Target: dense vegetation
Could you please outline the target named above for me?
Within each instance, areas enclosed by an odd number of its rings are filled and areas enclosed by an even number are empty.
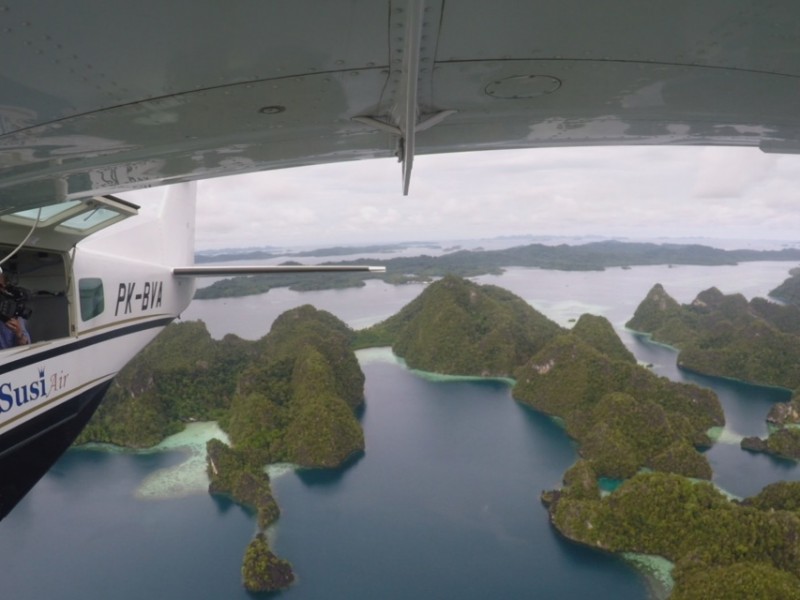
[[[230,334],[220,341],[213,340],[202,322],[185,322],[170,325],[164,331],[118,374],[100,406],[76,443],[106,442],[129,447],[148,447],[154,445],[167,436],[182,430],[187,422],[195,420],[213,420],[218,418],[229,408],[237,383],[238,373],[255,358],[255,345]]]
[[[740,262],[760,260],[800,260],[800,250],[790,249],[775,251],[736,250],[729,251],[698,245],[635,243],[605,241],[574,246],[533,244],[500,250],[465,250],[437,256],[398,257],[386,260],[364,259],[346,262],[350,264],[380,264],[386,266],[386,273],[351,273],[315,275],[264,275],[226,279],[199,290],[195,297],[199,299],[215,298],[263,293],[275,287],[290,287],[297,290],[325,289],[362,286],[365,279],[380,279],[396,284],[442,277],[449,274],[465,277],[502,272],[503,267],[515,266],[565,270],[602,270],[606,268],[637,265],[674,264],[703,265],[732,265]]]
[[[563,491],[543,493],[553,525],[568,538],[590,546],[616,552],[636,552],[664,556],[675,563],[673,599],[748,598],[800,599],[800,501],[800,485],[781,486],[779,490],[766,488],[761,494],[741,504],[730,501],[710,484],[666,473],[649,473],[639,474],[625,482],[610,495],[602,498],[596,490],[596,473],[583,461],[568,471]]]
[[[131,447],[151,446],[195,420],[217,419],[238,448],[264,463],[286,461],[306,467],[329,467],[339,465],[350,455],[363,450],[363,436],[354,412],[363,402],[363,376],[351,348],[354,333],[332,314],[305,306],[283,313],[275,322],[269,334],[257,342],[248,342],[230,334],[220,341],[212,340],[202,321],[171,324],[141,353],[120,372],[112,388],[78,442],[108,442]]]
[[[257,464],[286,461],[306,467],[335,467],[364,448],[363,433],[354,413],[363,403],[363,375],[351,347],[354,332],[332,315],[307,305],[283,314],[275,321],[269,334],[258,343],[259,359],[251,362],[238,378],[239,386],[227,417],[221,421],[235,447],[246,453]]]
[[[613,360],[582,340],[561,336],[517,372],[516,397],[563,419],[568,432],[579,441],[581,458],[565,475],[563,490],[542,494],[555,527],[570,539],[610,551],[656,554],[675,562],[673,599],[744,598],[800,599],[800,484],[795,482],[770,485],[758,495],[739,504],[729,500],[710,485],[683,477],[710,478],[708,462],[691,447],[704,444],[702,427],[723,419],[718,405],[701,390],[643,376],[632,369],[630,361]],[[750,302],[738,295],[726,296],[714,288],[701,293],[690,306],[681,306],[656,284],[627,326],[651,333],[654,339],[680,347],[680,364],[703,372],[777,384],[794,384],[798,362],[795,347],[800,326],[795,307],[783,307],[758,298]],[[741,444],[746,448],[800,459],[800,429],[790,426],[800,420],[798,397],[772,410],[769,421],[782,427],[766,440],[748,438]],[[632,477],[607,497],[602,497],[597,484],[598,476]],[[678,394],[664,403],[662,383]],[[635,474],[643,465],[655,471]]]
[[[557,337],[515,372],[517,381],[512,393],[517,400],[538,410],[562,419],[568,434],[579,442],[581,455],[588,459],[593,470],[601,476],[616,478],[630,477],[643,467],[707,479],[712,475],[707,459],[693,447],[710,445],[707,430],[724,422],[721,406],[713,392],[693,385],[677,383],[655,375],[629,358],[616,358],[617,353],[606,354],[602,350],[614,346],[598,334],[584,337],[585,328]],[[617,337],[608,324],[606,337]]]
[[[563,418],[567,432],[580,443],[580,450],[600,475],[610,477],[630,477],[643,467],[674,472],[698,478],[711,478],[711,469],[706,459],[694,447],[711,445],[706,430],[723,423],[722,411],[716,396],[710,391],[658,377],[637,363],[605,318],[584,314],[570,331],[564,330],[509,292],[493,286],[482,286],[450,275],[433,284],[396,315],[356,335],[356,345],[389,345],[411,367],[450,375],[514,376],[517,381],[512,393],[516,399],[546,413]]]
[[[796,390],[800,387],[800,306],[777,304],[758,297],[748,302],[741,294],[725,295],[715,288],[702,291],[690,305],[680,305],[658,284],[652,288],[627,325],[633,329],[651,334],[654,340],[673,345],[679,349],[678,365],[704,374],[729,377],[766,385],[778,386]],[[800,423],[800,404],[796,393],[793,402],[777,404],[771,411],[767,420],[778,428],[766,439],[749,437],[742,440],[741,447],[750,451],[769,453],[783,458],[800,459],[800,430],[788,426]]]
[[[800,306],[800,268],[795,268],[790,270],[790,276],[776,288],[769,292],[769,296],[785,303],[793,305]]]
[[[609,321],[604,317],[588,314],[582,314],[571,330],[571,333],[585,342],[608,358],[614,360],[619,360],[633,364],[637,363],[635,357],[625,346],[617,335]]]
[[[226,496],[257,511],[259,528],[263,530],[279,518],[280,510],[272,494],[268,476],[262,466],[249,461],[245,453],[230,447],[215,438],[207,442],[207,473],[209,477],[209,492]]]
[[[481,285],[453,276],[448,276],[426,287],[424,292],[395,315],[372,327],[357,333],[356,347],[390,345],[395,353],[405,359],[409,367],[434,372],[459,375],[494,376],[510,376],[516,368],[562,330],[559,326],[534,309],[523,300],[506,290],[495,286]]]
[[[112,393],[106,399],[79,441],[101,441],[136,447],[149,446],[183,427],[190,420],[217,419],[233,443],[233,448],[215,439],[207,443],[207,468],[211,494],[222,494],[257,511],[260,531],[245,554],[242,573],[248,590],[272,590],[289,584],[293,580],[292,567],[272,554],[262,531],[280,515],[263,465],[270,462],[285,461],[311,468],[337,467],[364,448],[364,436],[354,412],[363,404],[363,376],[351,347],[354,333],[342,322],[330,314],[306,305],[280,315],[268,335],[254,343],[231,336],[214,342],[201,322],[172,324],[119,374]]]
[[[271,552],[266,537],[263,533],[258,533],[247,547],[243,560],[242,571],[243,586],[250,592],[273,592],[287,587],[294,582],[294,574],[290,564],[286,561],[281,559]]]
[[[680,305],[666,293],[662,286],[657,285],[652,288],[627,325],[631,329],[651,334],[654,340],[675,346],[680,350],[678,365],[708,375],[731,377],[760,384],[778,386],[794,389],[800,387],[800,308],[775,304],[758,298],[748,302],[741,294],[725,295],[715,288],[701,292],[690,305]]]
[[[210,481],[209,492],[226,496],[257,511],[259,531],[246,550],[243,561],[242,570],[243,583],[246,589],[254,592],[278,590],[288,586],[295,580],[291,565],[271,552],[264,530],[279,517],[280,511],[272,494],[268,476],[262,467],[250,461],[245,453],[230,447],[215,438],[207,443],[207,471]]]

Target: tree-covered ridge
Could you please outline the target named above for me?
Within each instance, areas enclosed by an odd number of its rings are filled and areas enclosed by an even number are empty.
[[[229,411],[219,422],[231,437],[232,449],[214,440],[208,443],[207,461],[211,493],[222,493],[258,510],[260,532],[246,550],[242,572],[245,587],[251,591],[272,591],[289,585],[294,579],[291,566],[271,552],[263,531],[278,515],[263,464],[285,461],[307,467],[338,467],[353,455],[364,450],[364,436],[354,412],[364,401],[364,378],[351,347],[353,332],[332,314],[305,305],[282,314],[273,324],[269,333],[256,343],[257,355],[239,375],[237,389]]]
[[[271,552],[268,540],[263,532],[271,524],[278,519],[280,512],[272,493],[268,476],[262,467],[250,461],[245,453],[231,448],[217,439],[212,439],[207,444],[207,472],[210,481],[209,492],[226,496],[257,511],[259,531],[246,550],[242,568],[242,577],[245,588],[251,592],[274,591],[287,587],[295,580],[291,565]]]
[[[236,388],[238,374],[254,358],[256,345],[231,334],[219,341],[213,340],[202,322],[184,322],[170,325],[118,374],[100,406],[76,443],[103,442],[137,448],[153,446],[166,437],[183,429],[187,421],[216,419],[228,409]]]
[[[261,354],[268,362],[280,363],[289,357],[298,356],[305,350],[313,347],[333,369],[333,391],[339,396],[354,410],[364,403],[364,376],[352,349],[356,333],[342,321],[330,313],[316,309],[310,305],[305,305],[284,313],[275,320],[268,335],[258,342]]]
[[[797,600],[800,596],[800,510],[800,488],[793,486],[774,491],[767,489],[754,498],[741,504],[730,501],[710,484],[667,473],[640,474],[625,482],[611,494],[602,499],[596,488],[596,473],[585,461],[580,461],[566,474],[564,490],[542,494],[553,524],[564,536],[580,543],[614,552],[636,552],[664,556],[675,563],[673,574],[675,585],[671,598],[682,600],[714,598],[767,598]]]
[[[761,510],[787,510],[795,512],[800,512],[800,481],[780,481],[768,485],[761,490],[757,495],[743,500],[742,504],[746,506],[752,506]]]
[[[132,447],[151,446],[180,429],[190,420],[217,419],[234,444],[232,448],[215,439],[206,445],[210,494],[222,494],[257,511],[260,533],[279,515],[264,468],[267,462],[285,461],[311,468],[337,467],[364,448],[364,435],[354,412],[364,403],[364,378],[351,347],[354,333],[335,316],[307,305],[281,314],[265,337],[252,343],[230,335],[217,342],[211,338],[202,322],[187,322],[170,325],[152,343],[119,373],[112,393],[104,401],[79,441],[109,442]],[[246,587],[251,590],[279,589],[293,581],[290,565],[271,554],[265,536],[258,534],[244,556],[243,573]]]
[[[581,453],[592,460],[593,468],[606,477],[630,477],[642,467],[670,471],[701,478],[711,478],[711,469],[706,459],[694,447],[711,445],[706,431],[725,422],[717,397],[711,392],[692,385],[671,382],[638,365],[605,317],[583,315],[571,331],[562,329],[508,291],[449,276],[433,284],[396,315],[356,335],[356,345],[389,345],[410,367],[449,375],[514,376],[517,380],[512,392],[516,399],[546,413],[563,418],[567,432],[581,444]]]
[[[478,284],[452,276],[448,276],[428,286],[424,292],[394,316],[368,329],[358,332],[356,339],[357,346],[391,345],[394,353],[404,358],[411,368],[447,374],[485,376],[510,376],[516,367],[524,362],[562,329],[511,292],[495,286]]]
[[[603,317],[586,313],[580,316],[571,330],[572,334],[581,339],[610,359],[619,360],[635,364],[637,362],[635,357],[620,340],[609,321]]]
[[[773,298],[782,302],[793,305],[800,306],[800,267],[789,270],[791,276],[774,289],[770,291],[768,295]]]
[[[207,444],[207,473],[209,477],[209,492],[226,496],[257,511],[259,528],[263,530],[278,519],[280,510],[272,494],[268,476],[261,465],[257,465],[248,460],[245,454],[234,449],[217,439],[212,439]]]
[[[734,265],[740,262],[763,260],[800,260],[800,249],[786,249],[778,251],[724,250],[693,244],[662,244],[605,241],[573,246],[564,244],[557,246],[534,244],[499,250],[464,250],[438,256],[397,257],[386,260],[378,259],[359,259],[346,264],[380,264],[386,267],[386,273],[349,273],[316,275],[312,276],[291,274],[247,276],[221,280],[197,291],[196,298],[205,299],[264,293],[273,288],[286,287],[300,291],[363,286],[366,279],[381,279],[389,283],[398,284],[413,281],[426,281],[448,275],[464,277],[501,273],[504,267],[532,267],[561,270],[602,270],[610,267],[667,264],[704,265]]]
[[[536,409],[562,419],[568,434],[579,442],[579,453],[589,460],[593,470],[602,476],[617,478],[630,477],[643,467],[701,478],[710,478],[711,470],[707,460],[693,447],[711,445],[706,431],[725,422],[719,401],[710,390],[670,381],[630,361],[613,358],[588,343],[574,331],[554,339],[516,372],[516,384],[511,392],[515,399]],[[599,343],[601,349],[609,343]]]
[[[694,334],[693,324],[686,324],[687,317],[682,311],[681,305],[668,294],[661,284],[656,283],[650,290],[644,300],[640,303],[631,319],[626,323],[626,327],[638,331],[650,333],[654,340],[659,341],[677,346],[681,343],[690,340]]]
[[[286,588],[294,582],[295,577],[290,564],[285,560],[279,558],[271,551],[265,533],[259,532],[249,544],[244,555],[242,567],[242,578],[244,586],[249,592],[272,592]]]
[[[202,322],[184,322],[170,325],[118,375],[113,386],[78,442],[107,442],[130,447],[147,447],[180,430],[190,421],[216,418],[241,450],[256,450],[264,462],[287,461],[309,467],[327,467],[339,465],[351,454],[363,450],[363,435],[353,411],[363,404],[363,375],[351,347],[354,334],[345,324],[331,314],[306,305],[286,312],[276,320],[269,334],[259,341],[251,342],[229,335],[219,341],[213,340]]]
[[[240,374],[238,389],[227,418],[220,423],[229,434],[235,447],[249,454],[255,463],[289,462],[306,467],[334,467],[340,465],[350,456],[364,450],[363,433],[353,411],[363,404],[364,378],[351,347],[354,333],[347,326],[331,314],[306,305],[284,313],[274,322],[270,333],[258,342],[259,356]]]
[[[651,334],[654,340],[675,346],[680,350],[678,365],[708,375],[730,377],[765,385],[779,386],[794,389],[800,387],[800,308],[793,306],[782,306],[757,298],[749,302],[741,294],[725,295],[715,288],[702,291],[690,305],[680,305],[657,284],[638,307],[633,318],[625,325],[632,329]]]

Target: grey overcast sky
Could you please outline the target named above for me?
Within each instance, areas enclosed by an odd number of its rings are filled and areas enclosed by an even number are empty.
[[[596,235],[640,238],[693,237],[782,240],[800,243],[800,156],[765,154],[750,148],[649,147],[590,147],[481,152],[416,157],[409,197],[400,194],[400,164],[387,159],[287,169],[201,181],[198,188],[197,249],[258,246],[319,246],[421,240],[468,239],[515,235]],[[146,207],[163,193],[154,189],[121,195]]]

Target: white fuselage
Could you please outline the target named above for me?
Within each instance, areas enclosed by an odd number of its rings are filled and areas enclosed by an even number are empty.
[[[40,227],[5,266],[15,284],[32,292],[28,304],[33,311],[28,323],[32,343],[0,351],[0,456],[26,443],[30,432],[21,437],[10,435],[19,428],[38,419],[45,427],[36,426],[35,435],[73,416],[73,412],[62,408],[83,394],[104,387],[127,362],[188,306],[194,291],[194,279],[173,276],[173,266],[192,264],[195,184],[188,184],[172,189],[160,216],[156,218],[137,216],[81,238],[70,247],[56,248],[36,247],[36,240],[55,240],[66,228],[65,221],[47,223],[39,214]],[[20,227],[20,223],[7,223],[8,228]],[[47,420],[47,414],[59,415]],[[0,257],[10,254],[10,247]]]

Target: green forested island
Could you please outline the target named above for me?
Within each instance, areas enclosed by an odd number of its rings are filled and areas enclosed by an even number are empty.
[[[626,326],[634,330],[650,334],[654,340],[679,348],[678,365],[708,375],[728,377],[765,385],[779,386],[794,390],[800,387],[800,307],[780,305],[761,298],[755,298],[749,302],[740,294],[724,295],[714,287],[700,293],[691,304],[681,305],[671,298],[660,284],[656,284],[639,306]]]
[[[776,403],[771,409],[766,419],[770,429],[770,433],[766,439],[761,439],[757,437],[747,437],[742,440],[741,447],[752,452],[764,452],[781,458],[800,461],[800,394],[796,390],[789,402]]]
[[[76,442],[105,442],[127,447],[140,448],[153,446],[169,435],[182,430],[187,422],[198,420],[216,420],[228,410],[236,388],[238,373],[256,357],[256,345],[230,334],[218,342],[212,339],[202,322],[186,322],[171,325],[120,371],[95,414]]]
[[[357,333],[356,347],[391,346],[395,354],[404,358],[410,368],[446,374],[494,377],[511,377],[515,369],[561,331],[561,327],[548,319],[520,298],[504,289],[495,286],[481,285],[453,276],[448,276],[426,287],[424,292],[391,318]]]
[[[789,270],[790,276],[777,287],[769,292],[769,296],[787,304],[800,305],[800,267]]]
[[[500,250],[463,250],[438,256],[397,257],[386,260],[378,259],[359,259],[346,264],[380,264],[386,267],[386,273],[348,273],[316,275],[263,275],[225,279],[197,291],[196,299],[207,299],[264,293],[273,288],[286,287],[300,291],[363,286],[366,279],[382,279],[388,283],[399,284],[414,281],[427,281],[450,274],[465,277],[501,273],[504,267],[533,267],[562,270],[601,270],[612,267],[627,267],[635,265],[677,264],[686,265],[734,265],[742,262],[764,260],[800,260],[800,249],[786,249],[778,251],[724,250],[696,244],[665,244],[604,241],[578,245],[556,245],[532,244]],[[236,259],[255,258],[251,256],[228,256],[232,260]]]
[[[364,378],[351,347],[353,334],[345,324],[330,314],[307,305],[281,314],[265,337],[252,343],[230,335],[219,341],[212,340],[202,322],[172,324],[119,374],[109,393],[78,442],[106,442],[132,447],[151,446],[191,421],[215,419],[228,434],[233,446],[212,439],[207,445],[207,457],[210,493],[223,494],[257,511],[260,531],[244,555],[243,582],[251,592],[278,589],[292,583],[291,566],[271,553],[263,530],[279,516],[264,466],[272,462],[288,462],[310,468],[334,468],[364,450],[364,436],[355,413],[363,403]]]
[[[644,467],[674,472],[709,479],[712,471],[705,458],[694,447],[711,445],[706,431],[725,422],[717,397],[708,390],[658,377],[637,363],[605,318],[584,314],[570,331],[561,328],[518,297],[504,289],[449,276],[428,286],[425,291],[396,315],[357,334],[356,345],[389,345],[410,367],[444,374],[510,377],[517,379],[512,394],[518,401],[563,420],[568,433],[580,443],[580,450],[602,477],[629,477]]]
[[[800,459],[800,429],[793,427],[800,422],[800,402],[796,399],[800,385],[800,306],[792,304],[782,305],[757,297],[748,302],[741,294],[725,295],[715,288],[702,291],[690,305],[680,305],[658,284],[652,288],[627,325],[632,329],[650,334],[654,340],[672,345],[679,349],[678,365],[703,374],[733,378],[760,384],[782,387],[795,391],[795,401],[775,406],[767,419],[776,428],[767,439],[748,437],[741,442],[742,447],[753,452],[766,452],[783,458]]]
[[[672,600],[751,599],[795,600],[800,598],[800,482],[781,482],[769,486],[756,496],[740,503],[731,501],[710,484],[671,474],[658,472],[638,474],[625,482],[610,495],[602,497],[597,486],[596,474],[585,461],[579,461],[565,474],[563,490],[544,493],[542,497],[554,526],[569,539],[594,547],[614,552],[636,552],[663,556],[675,563]]]
[[[512,394],[518,401],[561,419],[568,434],[580,443],[580,455],[587,459],[599,477],[628,478],[643,468],[676,473],[710,480],[711,470],[706,458],[694,448],[709,446],[708,429],[725,423],[721,407],[713,392],[694,385],[677,383],[655,375],[631,359],[621,359],[605,353],[582,334],[583,329],[576,326],[577,331],[564,334],[551,342],[516,371],[516,381]],[[605,326],[610,336],[617,337],[609,325]]]

